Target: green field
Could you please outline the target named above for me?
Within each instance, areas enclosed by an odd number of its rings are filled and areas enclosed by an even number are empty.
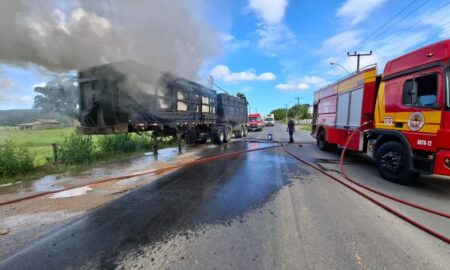
[[[47,174],[57,173],[76,170],[80,170],[99,162],[108,162],[123,158],[128,158],[140,155],[147,151],[151,151],[150,138],[150,134],[132,134],[131,137],[125,137],[118,135],[106,141],[114,144],[117,148],[111,151],[110,148],[101,148],[111,146],[111,144],[105,144],[104,135],[95,135],[91,137],[94,145],[94,149],[91,153],[92,160],[86,164],[68,164],[61,161],[60,152],[58,154],[58,162],[53,162],[53,149],[52,144],[58,144],[58,152],[65,139],[76,133],[75,129],[72,127],[36,130],[20,130],[14,127],[10,127],[0,126],[0,146],[10,145],[19,152],[22,149],[26,149],[31,155],[33,159],[33,171],[10,177],[0,177],[0,184],[15,182],[21,180],[32,180]],[[172,147],[176,145],[169,137],[158,144],[158,148]],[[9,159],[4,159],[0,166],[7,166]],[[130,145],[137,148],[133,148],[129,149]],[[142,137],[139,135],[147,135]],[[125,139],[128,141],[120,141]]]
[[[22,147],[28,150],[31,154],[35,156],[35,166],[39,166],[44,164],[47,162],[47,158],[52,158],[53,154],[52,143],[58,143],[62,141],[64,137],[69,135],[75,132],[75,129],[73,127],[61,128],[47,129],[41,130],[19,130],[14,128],[6,127],[2,127],[0,130],[0,144],[4,144],[7,140],[8,141],[12,142],[15,146]]]

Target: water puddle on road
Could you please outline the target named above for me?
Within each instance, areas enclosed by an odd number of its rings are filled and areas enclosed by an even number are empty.
[[[124,159],[104,164],[98,164],[94,167],[80,172],[66,173],[54,175],[48,175],[33,181],[19,182],[12,185],[0,186],[0,193],[1,201],[5,201],[20,196],[42,192],[59,190],[77,185],[87,185],[97,180],[124,175],[146,170],[162,168],[177,164],[194,160],[201,157],[213,156],[219,153],[249,149],[254,149],[262,146],[256,143],[249,143],[238,141],[218,146],[213,144],[200,144],[181,149],[183,154],[179,155],[178,148],[170,148],[160,149],[155,157],[152,152],[146,153],[139,157]],[[132,184],[135,179],[121,180],[120,185]]]
[[[160,149],[157,156],[152,153],[147,153],[140,157],[125,159],[106,164],[100,164],[90,169],[80,172],[69,173],[53,175],[48,175],[33,181],[20,182],[10,185],[0,186],[0,194],[2,200],[6,200],[13,195],[19,195],[27,193],[31,193],[53,191],[65,188],[75,184],[88,184],[96,180],[128,174],[138,171],[161,168],[176,161],[179,157],[188,158],[195,158],[198,151],[205,147],[194,146],[187,149],[183,148],[183,155],[178,155],[178,148],[170,148]]]

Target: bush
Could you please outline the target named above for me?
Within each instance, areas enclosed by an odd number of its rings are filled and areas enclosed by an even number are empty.
[[[12,177],[26,173],[34,169],[34,160],[33,158],[26,149],[22,148],[15,147],[12,142],[8,140],[4,142],[4,145],[0,145],[0,177]]]
[[[69,136],[64,138],[64,140],[58,148],[58,158],[62,163],[69,164],[80,164],[89,162],[93,160],[95,152],[94,144],[91,136],[87,136],[72,134]]]
[[[132,152],[150,148],[151,144],[150,143],[150,137],[146,135],[140,135],[121,134],[119,135],[110,135],[102,136],[98,141],[99,151],[109,153],[122,152]]]

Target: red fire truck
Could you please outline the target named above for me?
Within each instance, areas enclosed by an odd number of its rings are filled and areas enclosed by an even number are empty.
[[[363,152],[374,159],[378,170],[385,179],[401,183],[412,183],[420,174],[427,175],[433,174],[450,176],[450,40],[445,40],[419,49],[387,62],[382,75],[377,75],[376,67],[369,67],[314,92],[313,131],[319,148],[324,151],[331,150],[339,146],[344,146],[350,137],[348,149]]]

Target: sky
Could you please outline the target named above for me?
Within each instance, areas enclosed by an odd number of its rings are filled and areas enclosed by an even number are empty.
[[[311,103],[314,91],[346,75],[345,69],[351,72],[356,70],[356,57],[347,57],[347,52],[367,53],[372,50],[373,55],[362,58],[361,66],[377,64],[378,73],[382,73],[386,62],[409,51],[450,37],[450,1],[436,0],[317,0],[313,1],[295,0],[220,0],[204,1],[198,0],[193,7],[195,16],[213,36],[201,35],[197,41],[208,43],[211,39],[215,39],[213,51],[208,47],[208,53],[203,55],[196,71],[198,81],[205,83],[208,75],[213,76],[215,84],[233,94],[243,92],[247,97],[251,111],[267,114],[273,109],[293,106],[300,97],[300,103]],[[33,87],[49,81],[55,74],[55,70],[49,70],[37,63],[17,64],[11,61],[2,62],[0,54],[0,109],[31,108],[34,96]],[[71,6],[66,6],[60,9],[69,14]],[[199,44],[194,42],[190,50],[198,49]],[[142,42],[158,42],[157,38]],[[340,65],[330,65],[330,61]],[[115,28],[112,19],[111,27]]]

